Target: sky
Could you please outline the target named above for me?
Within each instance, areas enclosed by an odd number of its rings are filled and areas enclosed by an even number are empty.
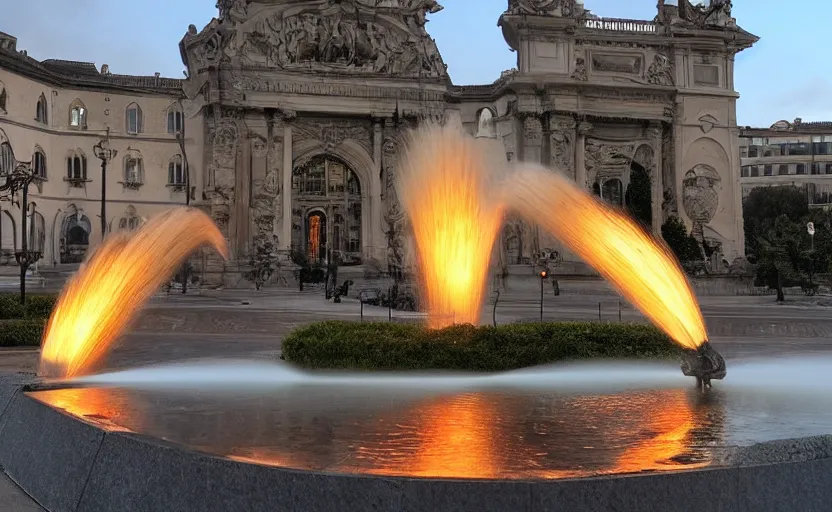
[[[111,72],[121,74],[151,75],[159,71],[163,76],[182,77],[183,67],[177,45],[191,23],[200,29],[216,15],[215,0],[39,0],[25,1],[9,0],[0,19],[0,30],[18,38],[18,49],[26,49],[30,56],[40,60],[51,58],[109,64]],[[832,5],[828,0],[805,0],[791,8],[781,0],[736,0],[732,14],[744,29],[761,37],[758,44],[738,55],[735,64],[735,85],[741,96],[738,105],[738,125],[768,126],[781,119],[792,120],[799,117],[806,121],[832,120],[832,68],[825,50]],[[516,67],[516,55],[509,50],[496,23],[508,0],[440,0],[445,9],[431,18],[427,28],[436,41],[455,84],[486,84],[498,78],[502,70]],[[601,17],[652,19],[656,11],[656,0],[585,0],[586,7]]]

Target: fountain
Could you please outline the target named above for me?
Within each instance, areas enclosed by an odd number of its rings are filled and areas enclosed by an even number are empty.
[[[709,344],[704,321],[691,286],[667,248],[622,214],[583,192],[555,171],[531,165],[510,169],[479,142],[450,127],[426,126],[413,133],[397,179],[403,204],[409,212],[433,328],[455,321],[477,323],[484,297],[489,255],[505,211],[510,209],[538,222],[605,277],[649,319],[683,347],[682,373],[661,363],[598,363],[564,364],[497,374],[362,374],[300,371],[275,361],[199,361],[100,372],[110,347],[153,293],[195,248],[209,244],[226,257],[225,239],[207,216],[192,209],[174,209],[153,219],[134,234],[112,234],[65,288],[45,332],[41,368],[47,384],[23,389],[0,382],[0,465],[49,510],[323,510],[487,511],[492,510],[700,510],[702,495],[726,510],[819,510],[827,507],[832,459],[828,430],[832,408],[817,407],[832,391],[826,359],[733,365],[730,382],[706,393],[685,388],[686,376],[695,376],[699,388],[725,376],[725,361]],[[797,507],[791,498],[797,485],[809,496]],[[814,437],[796,441],[779,441],[793,435]],[[799,367],[803,381],[785,370]]]

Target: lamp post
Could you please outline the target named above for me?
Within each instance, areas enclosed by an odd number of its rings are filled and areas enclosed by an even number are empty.
[[[179,145],[182,157],[182,161],[186,196],[184,205],[189,206],[191,197],[189,170],[187,156],[185,146],[185,128],[184,109],[180,100],[179,105],[182,112],[181,126],[177,128],[174,122],[174,127],[177,141]],[[182,294],[187,294],[187,285],[189,277],[190,262],[186,260],[182,269]]]
[[[544,281],[548,279],[548,272],[544,270],[539,273],[540,281],[540,322],[543,323],[544,305]]]
[[[106,174],[108,162],[114,159],[118,152],[110,147],[109,134],[109,126],[105,135],[94,147],[94,153],[97,158],[101,160],[101,207],[100,216],[101,222],[102,242],[107,232],[106,209]]]
[[[813,272],[815,252],[814,251],[814,242],[815,228],[813,222],[807,222],[807,231],[810,236],[810,241],[811,245],[810,252],[810,273],[809,277],[810,285],[814,284],[813,283]]]
[[[19,162],[12,173],[7,174],[5,183],[0,186],[0,193],[7,192],[12,202],[14,203],[17,191],[21,190],[21,249],[15,251],[15,259],[20,268],[20,303],[25,305],[25,281],[26,273],[32,264],[41,259],[43,251],[30,249],[28,245],[27,217],[29,208],[28,195],[28,188],[37,178],[31,168],[31,163]]]

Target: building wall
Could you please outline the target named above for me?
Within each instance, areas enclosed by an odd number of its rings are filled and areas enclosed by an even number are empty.
[[[68,212],[76,210],[88,219],[91,229],[89,235],[90,249],[100,242],[102,235],[100,216],[102,188],[101,161],[95,157],[93,146],[99,142],[109,128],[111,147],[117,151],[116,158],[108,165],[106,179],[106,213],[108,229],[118,229],[121,218],[133,215],[145,219],[165,209],[185,203],[185,191],[168,186],[168,163],[181,152],[174,134],[167,132],[167,115],[170,108],[178,108],[176,95],[140,93],[135,91],[66,89],[45,84],[5,69],[0,69],[0,79],[7,95],[5,114],[0,111],[0,137],[9,141],[17,161],[32,162],[36,148],[42,149],[46,163],[46,176],[40,183],[29,188],[29,200],[35,203],[35,209],[44,219],[45,241],[43,264],[60,263],[61,227]],[[186,148],[190,169],[202,169],[202,154],[196,149],[202,147],[203,129],[201,115],[185,120]],[[14,223],[16,248],[20,246],[20,207],[4,202],[0,207],[12,215],[4,214],[3,251],[8,251],[11,238],[8,234],[9,223]],[[86,159],[87,182],[73,184],[68,179],[67,158],[82,154]],[[129,155],[142,161],[143,178],[139,187],[126,186],[126,159]],[[142,127],[140,134],[127,134],[127,107],[136,104],[141,109]],[[86,126],[70,126],[70,108],[81,104],[86,110]],[[47,100],[47,123],[36,121],[36,106],[41,95]],[[202,173],[191,172],[191,184],[197,191],[202,189]]]
[[[765,186],[779,186],[786,185],[806,188],[809,205],[824,206],[832,203],[832,123],[801,123],[797,120],[796,124],[780,121],[769,128],[748,128],[743,130],[738,143],[741,161],[738,171],[743,197],[747,196],[754,188]]]

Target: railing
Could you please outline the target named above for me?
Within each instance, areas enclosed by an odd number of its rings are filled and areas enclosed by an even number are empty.
[[[641,20],[619,19],[610,18],[608,19],[587,19],[582,22],[583,27],[588,29],[610,31],[640,33],[656,33],[657,29],[657,25],[653,22]]]

